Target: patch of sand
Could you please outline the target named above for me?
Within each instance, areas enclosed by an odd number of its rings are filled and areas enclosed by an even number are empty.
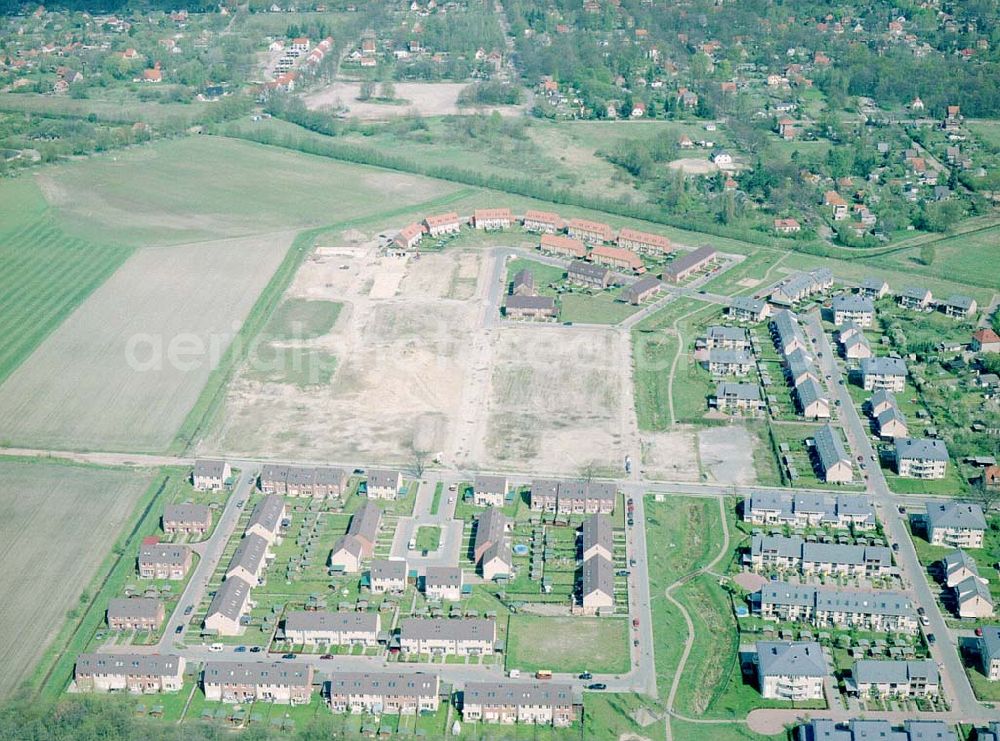
[[[760,284],[762,280],[748,277],[741,280],[737,282],[737,285],[747,288],[753,288]]]
[[[700,479],[697,461],[696,430],[693,426],[683,425],[676,425],[672,430],[663,432],[641,434],[643,470],[646,478],[671,481],[695,482]]]
[[[712,427],[700,430],[698,434],[699,448],[699,455],[709,481],[723,484],[738,485],[748,485],[754,483],[755,477],[753,462],[753,438],[742,424],[735,423],[726,426]]]
[[[672,169],[681,169],[685,174],[694,175],[709,175],[714,173],[719,169],[714,163],[706,159],[692,158],[682,158],[668,162],[668,167]]]

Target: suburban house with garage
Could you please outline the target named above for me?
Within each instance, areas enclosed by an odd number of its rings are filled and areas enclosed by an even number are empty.
[[[330,569],[354,573],[360,571],[362,561],[372,557],[379,527],[381,523],[381,511],[378,506],[371,502],[367,502],[353,514],[347,531],[334,545],[329,560]]]
[[[385,672],[358,672],[339,671],[328,674],[329,678],[322,690],[332,713],[369,713],[377,715],[386,714],[412,715],[437,712],[440,701],[440,680],[436,674]]]
[[[137,561],[139,578],[165,580],[180,580],[184,579],[191,565],[192,559],[190,548],[182,545],[160,544],[141,545]]]
[[[523,221],[523,228],[527,231],[545,233],[551,234],[562,231],[565,227],[565,223],[558,213],[533,210],[528,210],[524,212]]]
[[[457,213],[449,212],[449,213],[427,216],[424,220],[424,227],[429,235],[433,237],[449,234],[459,234],[461,227],[461,222]]]
[[[399,638],[401,650],[411,654],[449,655],[470,656],[492,655],[496,638],[496,625],[494,619],[463,618],[459,619],[447,618],[401,618]]]
[[[617,239],[618,246],[641,254],[657,256],[662,256],[673,252],[673,246],[668,238],[658,235],[628,228],[624,228],[619,231]]]
[[[756,414],[764,410],[764,403],[761,396],[758,384],[721,382],[716,387],[715,395],[710,401],[710,406],[714,406],[718,411],[734,413]]]
[[[510,228],[513,222],[513,217],[509,208],[487,208],[485,209],[476,209],[473,213],[473,224],[474,228],[489,231],[500,230]]]
[[[874,320],[875,310],[873,299],[857,294],[845,294],[833,297],[832,304],[833,321],[836,326],[841,326],[847,322],[852,322],[864,328],[871,327]]]
[[[691,252],[687,252],[676,257],[664,268],[663,279],[668,282],[679,283],[708,267],[718,259],[718,254],[714,248],[705,246]]]
[[[509,488],[507,478],[503,476],[483,475],[477,475],[474,480],[473,491],[473,505],[478,506],[489,506],[500,507],[504,505]]]
[[[951,501],[927,503],[926,524],[928,539],[932,545],[945,546],[967,549],[982,549],[987,523],[981,506],[974,503]]]
[[[763,698],[770,699],[805,701],[823,699],[823,685],[827,674],[826,659],[819,643],[810,641],[797,642],[757,641],[755,659],[759,689]]]
[[[517,723],[563,727],[571,725],[577,715],[571,685],[558,683],[530,683],[501,681],[503,682],[467,682],[462,695],[462,718],[467,722],[497,723],[507,725]]]
[[[311,700],[314,671],[312,666],[304,662],[278,661],[269,662],[210,661],[205,664],[202,676],[202,684],[206,700],[232,703],[269,702],[295,705],[306,704]]]
[[[374,559],[371,564],[369,572],[369,590],[374,594],[394,593],[399,594],[405,591],[407,583],[408,565],[404,559]]]
[[[846,682],[848,693],[864,697],[875,695],[882,697],[899,696],[912,698],[937,696],[940,691],[939,675],[936,663],[932,660],[859,660],[854,663],[851,676]]]
[[[222,636],[232,636],[239,635],[241,631],[241,618],[249,613],[251,585],[239,577],[224,579],[212,600],[209,607],[204,620],[204,629],[213,631]]]
[[[164,604],[159,600],[147,598],[110,599],[106,614],[108,627],[113,631],[156,631],[161,627],[165,616]]]
[[[612,228],[606,223],[592,221],[584,219],[574,218],[567,223],[567,234],[572,238],[595,244],[614,241],[615,236]]]
[[[271,545],[280,542],[280,535],[282,523],[287,514],[284,501],[280,495],[269,495],[257,504],[252,513],[245,531],[246,535],[255,534],[263,538]]]
[[[294,644],[313,646],[323,644],[329,646],[376,646],[382,623],[378,612],[334,612],[309,610],[287,612],[284,621],[284,633],[287,640]]]
[[[460,601],[463,587],[463,573],[461,567],[441,566],[427,566],[424,581],[424,591],[427,598],[445,601]]]
[[[223,489],[227,480],[231,477],[231,465],[227,462],[222,460],[196,459],[192,475],[192,484],[196,490],[205,491],[217,491]]]
[[[74,683],[77,691],[104,693],[118,691],[125,691],[135,694],[147,694],[178,691],[182,689],[186,662],[182,656],[168,655],[128,653],[86,653],[78,655],[74,669]]]
[[[824,481],[828,483],[850,483],[853,479],[853,467],[850,457],[846,451],[840,433],[830,425],[826,424],[818,429],[814,435],[814,448],[819,470]]]
[[[896,438],[894,447],[897,472],[901,477],[921,479],[941,479],[945,477],[949,455],[945,443],[941,440],[926,438]]]
[[[541,251],[576,259],[583,259],[587,253],[587,248],[584,243],[576,239],[556,234],[543,234],[540,239],[539,248]]]
[[[167,534],[178,534],[203,535],[211,528],[212,520],[211,511],[208,506],[197,504],[169,504],[164,507],[164,511],[161,520],[163,531]]]
[[[604,289],[611,285],[613,281],[612,273],[608,268],[595,264],[578,261],[574,261],[567,267],[567,281],[593,288]]]
[[[860,362],[860,369],[863,388],[868,391],[879,390],[889,390],[897,393],[904,391],[907,370],[905,362],[901,358],[883,357],[863,358]]]
[[[395,499],[399,494],[402,487],[403,479],[401,471],[384,469],[368,469],[366,473],[366,491],[368,498]]]

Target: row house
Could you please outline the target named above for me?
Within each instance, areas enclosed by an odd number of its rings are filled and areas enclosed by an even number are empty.
[[[340,671],[331,673],[322,691],[328,705],[333,713],[371,714],[375,715],[388,714],[411,715],[437,712],[440,701],[440,681],[437,675],[423,673],[375,672],[355,672]]]
[[[199,459],[195,461],[192,476],[192,484],[196,490],[205,491],[218,491],[224,488],[227,480],[231,477],[231,467],[229,463],[223,460]]]
[[[139,578],[177,581],[184,579],[192,563],[192,556],[189,548],[182,545],[160,544],[141,545],[137,561]]]
[[[743,321],[756,323],[768,317],[770,312],[769,304],[763,300],[744,296],[738,296],[732,298],[730,305],[727,308],[728,315],[738,321]]]
[[[800,414],[807,419],[818,420],[831,418],[830,402],[824,390],[812,375],[808,375],[793,387],[796,405]]]
[[[863,279],[857,288],[858,295],[874,300],[880,299],[888,295],[890,291],[889,285],[884,279],[872,276]]]
[[[427,566],[424,581],[424,590],[426,598],[430,600],[457,601],[461,599],[463,587],[463,572],[460,567],[442,566]]]
[[[876,525],[875,511],[871,499],[865,495],[840,494],[834,497],[819,494],[803,493],[753,492],[749,499],[744,501],[743,520],[758,525],[781,525],[799,529],[814,527],[853,528],[863,530],[873,529]]]
[[[648,276],[640,279],[623,290],[621,298],[626,302],[637,307],[647,300],[659,294],[665,285],[658,279],[652,276]]]
[[[121,598],[110,600],[106,613],[107,623],[111,631],[156,631],[162,626],[165,615],[164,605],[160,600],[148,598]]]
[[[473,224],[474,228],[489,231],[503,230],[511,227],[513,223],[513,217],[509,208],[487,208],[485,209],[476,209],[473,213]]]
[[[369,572],[369,590],[374,594],[392,593],[397,594],[404,592],[407,584],[408,570],[407,562],[403,559],[397,558],[389,559],[374,559],[371,564]]]
[[[571,685],[547,682],[543,683],[505,682],[467,682],[462,695],[462,716],[465,721],[506,724],[522,723],[563,727],[570,726],[576,717],[576,706]]]
[[[886,576],[891,573],[892,565],[890,550],[883,546],[850,545],[807,542],[798,536],[753,535],[750,550],[743,561],[754,571],[789,570],[798,571],[806,575],[819,574],[831,574],[869,578]]]
[[[931,720],[903,720],[902,730],[894,730],[891,722],[887,720],[854,719],[844,722],[827,719],[817,719],[798,727],[795,736],[796,741],[817,741],[821,739],[833,741],[869,741],[873,739],[883,739],[890,741],[957,741],[957,737],[952,729],[943,721]],[[981,741],[985,741],[980,734]]]
[[[815,455],[819,471],[823,480],[828,483],[850,483],[853,479],[853,466],[850,457],[846,451],[840,434],[830,423],[818,428],[813,438]]]
[[[964,619],[985,619],[994,616],[994,603],[988,581],[977,576],[971,576],[956,584],[952,589],[958,617]]]
[[[672,244],[668,238],[654,234],[628,228],[623,228],[618,232],[617,243],[619,247],[633,251],[637,253],[655,256],[661,256],[671,253],[674,249]]]
[[[564,481],[559,483],[557,495],[556,512],[561,515],[602,513],[607,514],[613,513],[618,490],[616,484],[605,482]]]
[[[947,316],[955,318],[967,318],[975,314],[978,308],[976,300],[968,296],[960,295],[955,294],[951,296],[940,304],[940,308]]]
[[[271,545],[280,542],[280,536],[282,524],[286,517],[286,509],[283,497],[276,495],[268,495],[256,505],[252,512],[245,531],[246,534],[255,534],[263,538]]]
[[[572,238],[595,244],[614,241],[615,236],[612,227],[605,223],[576,218],[570,220],[567,224],[567,234]]]
[[[254,702],[267,702],[296,705],[308,703],[311,699],[314,671],[312,666],[303,662],[272,662],[210,661],[205,664],[202,676],[202,684],[206,700],[242,704]]]
[[[982,635],[978,637],[977,646],[979,657],[979,665],[989,681],[1000,681],[1000,626],[992,625],[982,627]]]
[[[885,440],[892,440],[908,437],[908,426],[905,417],[900,410],[896,406],[892,406],[881,413],[875,418],[875,422],[879,437]]]
[[[401,650],[411,654],[451,655],[466,656],[493,655],[496,638],[496,625],[494,619],[465,618],[461,619],[443,618],[403,618],[400,622],[399,642]]]
[[[212,520],[211,511],[208,506],[197,504],[169,504],[165,506],[161,521],[163,531],[167,534],[184,534],[202,536],[211,528]]]
[[[269,495],[276,494],[297,497],[311,497],[315,498],[338,497],[344,493],[348,479],[348,474],[344,469],[333,467],[316,467],[290,466],[269,464],[264,466],[260,478],[259,485],[262,492]]]
[[[810,297],[823,292],[831,288],[833,284],[833,274],[827,269],[823,268],[812,271],[797,273],[779,283],[771,293],[769,299],[771,303],[781,306],[791,306]]]
[[[592,262],[613,268],[630,270],[636,273],[641,273],[645,271],[644,264],[638,254],[627,249],[605,245],[598,245],[591,251],[590,258]]]
[[[500,507],[504,506],[509,489],[508,479],[504,476],[484,475],[477,475],[474,480],[473,489],[473,505],[478,506],[489,506]]]
[[[741,327],[733,327],[713,325],[709,326],[703,339],[705,346],[711,349],[715,348],[731,350],[749,350],[751,345],[746,330]]]
[[[921,479],[943,479],[946,475],[949,456],[945,441],[928,438],[896,438],[894,445],[894,453],[897,472],[901,477]]]
[[[838,340],[843,358],[851,360],[860,360],[873,357],[874,355],[871,345],[866,335],[860,331],[848,335],[845,337],[838,333]]]
[[[397,498],[402,488],[403,480],[402,472],[398,470],[370,469],[366,471],[366,494],[368,498],[391,499]]]
[[[270,551],[268,540],[254,533],[248,533],[240,542],[231,558],[225,573],[225,578],[239,577],[253,586],[259,586],[262,582],[262,577],[269,561],[273,556]]]
[[[527,231],[535,232],[545,234],[554,234],[562,231],[565,227],[565,223],[558,213],[533,210],[528,210],[524,213],[523,220],[523,228]]]
[[[595,552],[582,563],[582,570],[580,603],[582,613],[588,615],[609,612],[613,612],[615,604],[614,593],[614,567],[611,561],[599,552]]]
[[[737,350],[711,349],[704,364],[710,373],[715,376],[746,376],[754,369],[754,359],[747,351]]]
[[[833,297],[832,303],[833,318],[835,326],[842,326],[848,321],[862,327],[871,327],[875,314],[875,308],[872,299],[855,294],[846,294]]]
[[[718,253],[713,247],[705,246],[676,257],[665,267],[663,275],[664,280],[674,283],[680,283],[697,273],[705,269],[716,262],[718,258]]]
[[[474,559],[478,566],[484,579],[488,581],[498,578],[507,578],[513,573],[513,560],[510,543],[507,535],[511,528],[511,522],[500,509],[491,507],[478,517],[474,540]]]
[[[572,261],[567,269],[567,281],[597,289],[604,289],[613,283],[613,275],[608,268],[595,264],[579,261]]]
[[[221,636],[235,636],[241,633],[245,617],[249,615],[251,607],[250,597],[252,585],[238,576],[225,579],[217,590],[208,608],[203,624],[206,631],[212,631]]]
[[[393,241],[401,250],[412,250],[417,247],[424,235],[424,230],[420,223],[413,222],[403,227],[396,235]]]
[[[908,309],[921,311],[929,307],[933,299],[932,292],[924,287],[914,286],[907,286],[898,294],[897,299],[900,306]]]
[[[353,514],[347,532],[335,543],[329,558],[330,569],[353,573],[360,571],[362,561],[372,557],[382,514],[381,509],[372,502],[367,502]]]
[[[504,298],[503,308],[505,317],[515,320],[530,320],[530,321],[555,319],[559,313],[553,298],[547,296],[529,295],[511,295]]]
[[[294,644],[313,646],[324,644],[330,646],[376,646],[381,625],[379,613],[374,612],[291,611],[285,614],[284,631],[287,640]]]
[[[923,660],[859,660],[853,665],[851,677],[846,681],[848,692],[863,697],[879,696],[884,698],[893,697],[905,697],[912,698],[937,696],[940,691],[939,673],[935,661],[928,659]]]
[[[541,251],[576,259],[581,259],[585,257],[587,253],[587,248],[585,244],[579,240],[557,234],[544,233],[541,237],[539,243],[539,248]]]
[[[457,213],[453,212],[449,212],[444,214],[426,216],[423,223],[425,231],[432,237],[436,237],[451,234],[459,234],[461,227],[461,222]]]
[[[726,382],[720,382],[716,388],[715,394],[710,403],[719,411],[733,413],[749,414],[753,415],[761,412],[765,409],[758,384]]]
[[[753,596],[754,609],[766,620],[802,622],[818,627],[850,628],[874,632],[895,632],[915,635],[918,628],[917,614],[911,601],[905,594],[889,591],[865,591],[834,588],[820,588],[807,585],[771,582]]]
[[[770,321],[772,337],[778,350],[784,357],[798,350],[804,353],[808,353],[809,347],[801,328],[795,315],[789,311],[784,309],[777,312]]]
[[[102,693],[124,691],[136,694],[148,694],[166,692],[176,692],[182,689],[185,664],[185,660],[182,656],[168,655],[125,653],[87,653],[78,655],[74,669],[74,681],[77,691]]]

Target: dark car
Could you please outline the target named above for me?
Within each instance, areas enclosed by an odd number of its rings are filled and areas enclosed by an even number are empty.
[[[924,607],[920,606],[917,609],[917,611],[918,615],[922,616],[924,615],[926,611]]]
[[[182,625],[178,625],[175,629],[175,634],[180,634],[184,631],[184,626]]]
[[[260,646],[255,646],[251,647],[250,652],[254,653],[258,653],[262,651],[262,650]]]
[[[579,679],[586,680],[592,679],[593,675],[589,672],[585,672],[579,675]]]
[[[633,646],[635,647],[639,647],[639,640],[637,639],[633,641]]]
[[[893,543],[892,546],[892,550],[896,552],[900,551],[899,550],[899,544],[897,543]]]
[[[587,689],[592,690],[603,690],[607,689],[607,685],[604,683],[594,683],[587,686]]]
[[[234,649],[234,652],[239,653],[244,653],[248,650],[246,646],[239,646]]]
[[[282,656],[283,659],[295,659],[296,655],[293,653],[287,653],[283,655]]]
[[[936,641],[935,635],[932,633],[927,633],[926,637],[928,644],[934,644]]]
[[[328,653],[320,656],[321,661],[322,660],[326,660],[333,659],[333,655]]]

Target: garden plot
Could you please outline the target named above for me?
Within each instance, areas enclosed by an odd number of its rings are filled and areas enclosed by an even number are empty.
[[[52,448],[158,451],[167,447],[197,399],[212,369],[288,249],[292,234],[242,238],[137,251],[102,285],[0,386],[0,424],[9,443]]]

